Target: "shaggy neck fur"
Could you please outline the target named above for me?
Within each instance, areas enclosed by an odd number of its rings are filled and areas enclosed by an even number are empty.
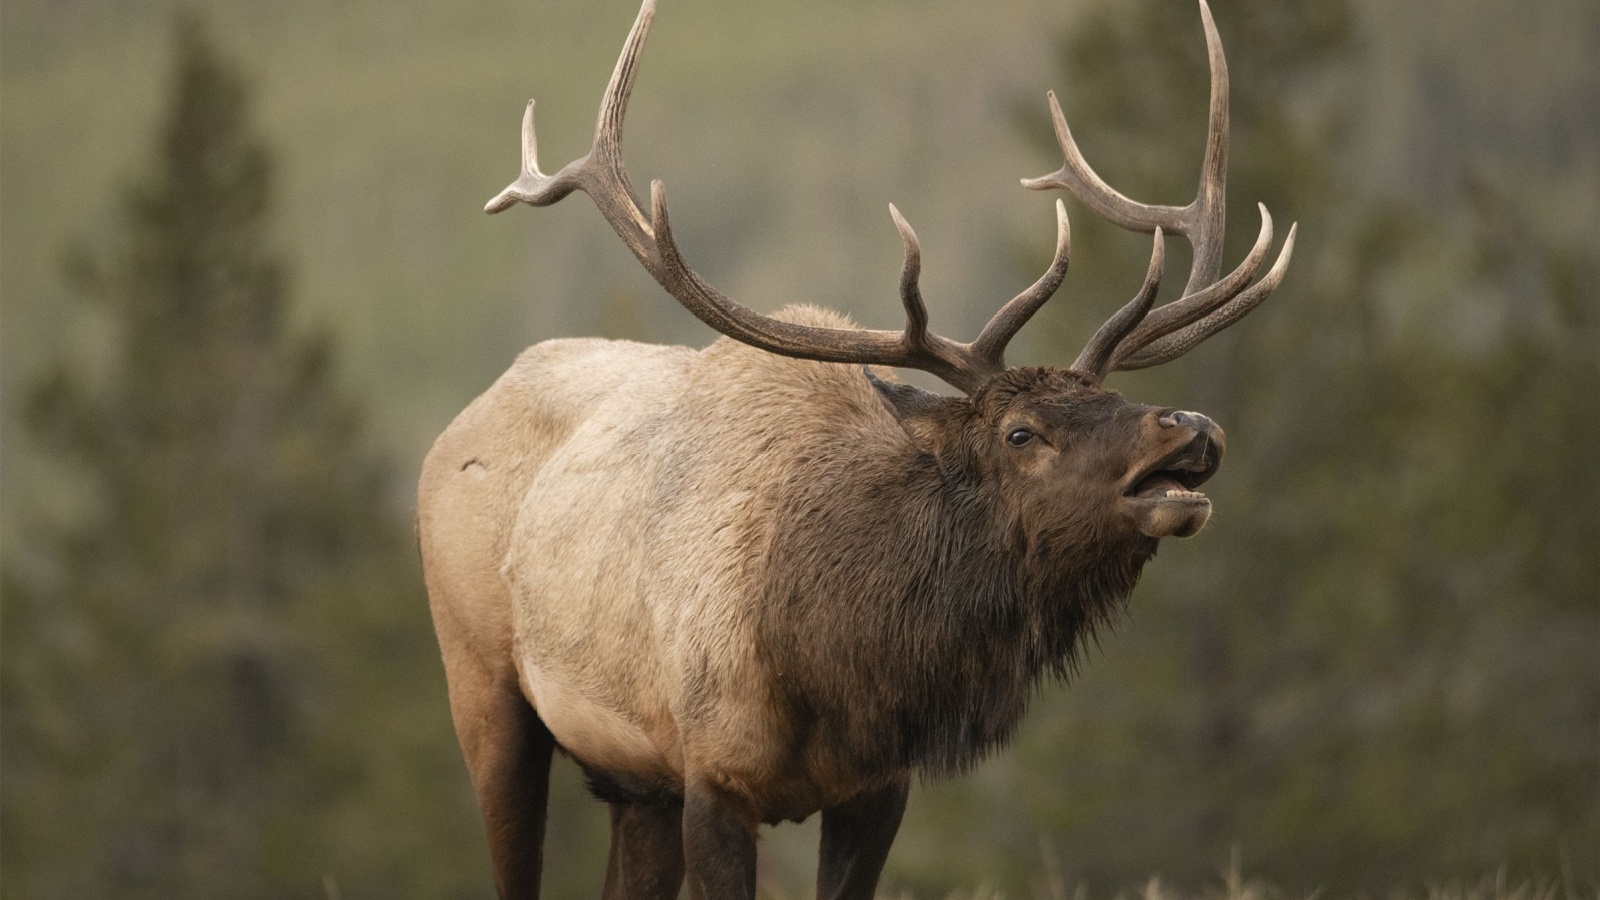
[[[1072,532],[1071,525],[1028,533],[1006,511],[992,479],[907,446],[904,456],[819,460],[797,469],[784,491],[792,506],[775,517],[780,529],[772,533],[758,642],[803,739],[827,743],[822,752],[863,773],[917,770],[943,776],[969,767],[1009,737],[1043,675],[1065,676],[1074,666],[1079,647],[1126,599],[1157,542],[1140,536],[1116,542]],[[845,483],[862,486],[861,494],[843,497],[825,487]]]

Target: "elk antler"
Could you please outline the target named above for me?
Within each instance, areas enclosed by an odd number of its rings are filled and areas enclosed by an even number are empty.
[[[723,334],[760,349],[787,356],[831,362],[884,365],[925,370],[969,394],[991,376],[1005,370],[1003,355],[1006,344],[1062,283],[1068,263],[1070,234],[1064,206],[1056,201],[1058,236],[1054,261],[1036,283],[1001,308],[971,344],[959,343],[927,331],[927,313],[919,291],[920,249],[914,232],[891,204],[891,214],[906,246],[901,279],[901,297],[908,321],[903,332],[841,329],[800,325],[760,315],[718,292],[683,261],[670,230],[664,187],[659,180],[651,183],[651,211],[646,215],[631,186],[621,158],[622,125],[627,103],[636,78],[637,65],[655,10],[655,0],[644,1],[604,95],[592,149],[551,176],[538,170],[533,100],[527,106],[522,126],[523,174],[485,206],[486,212],[497,213],[521,201],[537,207],[553,204],[576,190],[585,192],[653,278],[696,317]]]
[[[1263,223],[1255,246],[1235,270],[1220,279],[1225,221],[1225,195],[1228,146],[1228,71],[1220,40],[1206,0],[1199,0],[1211,75],[1208,133],[1199,188],[1193,201],[1182,207],[1139,204],[1112,188],[1091,169],[1076,144],[1053,91],[1048,97],[1056,137],[1064,158],[1063,167],[1051,175],[1022,181],[1029,189],[1065,188],[1101,216],[1126,229],[1155,233],[1158,259],[1162,231],[1184,235],[1194,250],[1189,280],[1180,299],[1150,311],[1151,278],[1138,296],[1103,325],[1071,367],[1100,379],[1112,371],[1144,368],[1170,361],[1246,314],[1270,295],[1283,278],[1292,253],[1297,227],[1292,225],[1277,260],[1260,282],[1250,283],[1272,243],[1272,220],[1264,205],[1258,205]],[[1151,273],[1158,281],[1160,268],[1153,259]]]

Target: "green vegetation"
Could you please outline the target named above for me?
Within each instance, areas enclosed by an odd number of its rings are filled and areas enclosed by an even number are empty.
[[[658,292],[583,200],[486,219],[480,204],[513,177],[521,103],[536,93],[547,168],[580,151],[633,4],[530,2],[203,3],[209,22],[260,85],[252,93],[193,29],[182,31],[172,79],[170,20],[148,4],[12,0],[0,21],[0,267],[5,573],[0,661],[0,862],[7,896],[488,896],[487,854],[452,738],[409,530],[409,479],[431,437],[528,342],[577,332],[704,344],[710,334]],[[923,898],[990,884],[988,896],[1107,896],[1161,873],[1147,897],[1263,898],[1376,893],[1472,900],[1552,900],[1592,886],[1600,831],[1600,307],[1600,122],[1600,10],[1574,4],[1215,1],[1235,85],[1230,265],[1254,234],[1256,199],[1302,231],[1290,278],[1269,305],[1176,364],[1115,379],[1129,397],[1205,410],[1229,430],[1229,461],[1211,488],[1218,516],[1198,539],[1165,548],[1133,600],[1130,619],[1069,687],[1047,690],[1014,746],[964,780],[916,791],[885,883]],[[1142,200],[1182,201],[1197,171],[1206,87],[1198,21],[1191,4],[1150,0],[745,4],[665,2],[628,126],[631,170],[670,183],[685,252],[716,283],[759,308],[799,299],[845,308],[870,325],[894,325],[898,240],[882,207],[894,199],[920,232],[936,329],[962,336],[1044,267],[1051,235],[1048,201],[1014,185],[1056,166],[1042,94],[1056,88],[1090,159],[1113,184]],[[1061,295],[1021,337],[1014,362],[1062,362],[1135,287],[1149,246],[1073,206],[1074,266]],[[548,896],[596,895],[604,860],[604,816],[558,763]],[[805,889],[814,863],[815,825],[778,828],[763,846],[763,878],[780,897]],[[1234,845],[1270,888],[1212,874]],[[1476,881],[1505,867],[1510,888]]]

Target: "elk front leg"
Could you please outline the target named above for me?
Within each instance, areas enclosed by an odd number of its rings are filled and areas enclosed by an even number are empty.
[[[682,822],[685,870],[689,900],[754,900],[756,881],[756,818],[744,803],[727,792],[704,782],[692,782],[686,786]]]
[[[603,896],[604,900],[676,900],[684,875],[683,807],[678,804],[641,804],[611,803],[611,844]]]
[[[885,787],[859,795],[848,802],[823,811],[817,892],[818,900],[870,900],[873,896],[888,853],[901,821],[908,797],[908,778],[903,776]]]

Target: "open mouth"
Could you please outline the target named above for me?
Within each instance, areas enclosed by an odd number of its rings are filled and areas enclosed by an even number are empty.
[[[1214,475],[1220,464],[1221,454],[1215,442],[1203,432],[1187,444],[1139,471],[1131,480],[1131,485],[1124,495],[1128,499],[1142,503],[1163,503],[1209,505],[1209,499],[1195,489]]]

